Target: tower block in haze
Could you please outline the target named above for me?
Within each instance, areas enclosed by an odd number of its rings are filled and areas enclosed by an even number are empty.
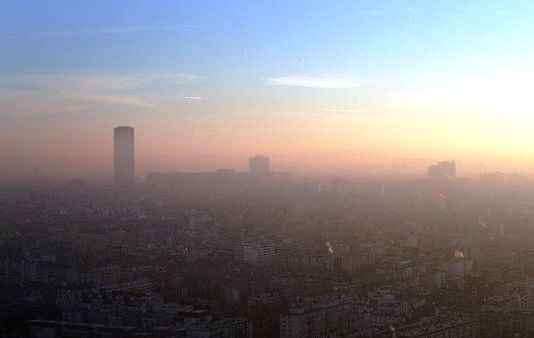
[[[261,155],[256,155],[256,156],[249,158],[249,173],[252,174],[268,174],[270,171],[270,162],[268,157]]]
[[[452,180],[456,178],[456,163],[453,159],[452,161],[442,161],[428,167],[428,179],[434,181],[441,181]]]
[[[114,129],[114,182],[117,187],[126,188],[133,186],[135,182],[135,163],[134,140],[134,128],[127,126],[120,126],[115,128]]]

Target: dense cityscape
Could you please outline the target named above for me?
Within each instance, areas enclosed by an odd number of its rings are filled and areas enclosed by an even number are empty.
[[[457,178],[455,161],[443,161],[428,167],[428,176],[415,179],[346,179],[338,177],[300,177],[287,172],[272,172],[268,156],[251,156],[247,173],[226,168],[208,172],[155,172],[139,178],[135,173],[134,128],[117,126],[114,133],[115,169],[114,184],[88,182],[82,177],[63,180],[49,178],[37,168],[26,180],[2,182],[0,193],[0,293],[2,337],[222,337],[226,338],[277,337],[530,337],[534,335],[534,252],[530,244],[534,239],[534,188],[526,175],[483,172],[478,178]]]
[[[534,77],[534,0],[267,0],[0,0],[0,338],[534,338]]]

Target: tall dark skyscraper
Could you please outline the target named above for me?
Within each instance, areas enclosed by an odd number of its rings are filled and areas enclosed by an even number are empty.
[[[257,155],[254,157],[249,158],[249,173],[256,174],[262,174],[269,173],[270,169],[270,162],[268,157],[261,155]]]
[[[135,168],[134,135],[134,128],[127,126],[121,126],[114,128],[114,181],[116,186],[121,187],[127,187],[132,186],[135,182]]]

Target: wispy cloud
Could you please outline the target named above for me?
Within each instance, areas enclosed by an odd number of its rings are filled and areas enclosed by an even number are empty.
[[[418,7],[402,7],[399,9],[403,12],[419,12],[423,10],[422,8]]]
[[[359,81],[353,79],[347,78],[323,77],[295,76],[281,76],[281,77],[268,78],[267,83],[271,85],[284,86],[306,87],[309,88],[324,88],[328,89],[339,88],[347,88],[356,87],[360,85]]]
[[[514,116],[530,120],[534,119],[532,115],[533,106],[530,89],[530,85],[534,79],[534,74],[526,71],[522,74],[508,74],[504,76],[494,76],[481,79],[475,79],[464,78],[455,85],[446,85],[424,90],[406,90],[389,93],[389,105],[394,107],[420,110],[425,109],[449,112],[461,112],[469,114],[480,113],[486,116],[492,115],[510,119]]]
[[[183,97],[185,100],[198,101],[203,100],[203,97],[197,96],[185,96]]]
[[[168,78],[172,78],[175,84],[179,84],[179,85],[187,83],[192,81],[197,80],[200,78],[198,75],[190,74],[172,74],[165,76]]]
[[[528,14],[520,11],[510,10],[479,10],[477,11],[483,14],[493,15],[510,16],[518,16],[516,17],[522,16],[526,16],[524,15]]]
[[[325,112],[332,113],[349,114],[358,112],[358,110],[347,108],[328,108],[323,110]]]
[[[361,10],[360,13],[365,14],[384,14],[385,12],[385,10],[379,9],[368,9],[364,10]]]
[[[166,74],[131,74],[127,75],[100,73],[78,72],[65,72],[60,73],[36,73],[5,76],[0,84],[0,117],[4,116],[23,117],[37,115],[61,113],[74,113],[95,112],[100,110],[107,111],[119,106],[133,108],[153,107],[158,105],[158,94],[154,92],[154,88],[158,88],[163,84],[168,88],[179,89],[176,87],[198,78],[191,74],[170,73]]]
[[[360,12],[361,14],[374,15],[380,15],[388,13],[399,13],[397,12],[406,13],[413,13],[422,11],[423,9],[419,7],[399,7],[401,8],[388,9],[388,11],[387,11],[383,9],[369,9],[361,10]]]
[[[374,115],[376,114],[366,107],[361,107],[355,108],[357,107],[353,108],[328,108],[320,110],[321,113],[332,115],[347,116],[358,117],[365,116]]]
[[[424,106],[429,105],[435,105],[446,100],[445,92],[436,90],[404,90],[406,91],[389,92],[388,96],[390,100],[390,104],[401,107]]]
[[[337,122],[341,123],[348,122],[355,122],[360,121],[363,119],[378,118],[380,114],[378,114],[374,111],[363,107],[357,108],[339,108],[328,108],[310,111],[310,119],[313,120],[325,122]]]
[[[76,29],[70,30],[52,31],[36,33],[4,36],[0,36],[0,41],[11,40],[34,39],[39,39],[62,38],[98,35],[128,34],[142,32],[150,32],[169,31],[176,30],[188,27],[189,26],[167,25],[152,26],[140,25],[134,25],[130,26],[108,27],[103,27],[87,29]]]
[[[90,92],[93,91],[99,91],[103,92],[125,90],[136,88],[146,82],[146,76],[138,75],[122,75],[91,73],[35,73],[31,74],[25,74],[14,76],[9,81],[4,83],[4,88],[23,88],[35,90],[73,90]]]

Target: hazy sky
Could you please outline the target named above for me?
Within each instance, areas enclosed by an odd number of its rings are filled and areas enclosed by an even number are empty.
[[[135,126],[139,170],[205,170],[220,167],[245,168],[247,155],[262,153],[272,156],[274,169],[313,170],[370,170],[389,165],[393,157],[408,158],[457,159],[464,170],[532,170],[534,161],[534,110],[532,82],[534,75],[534,3],[530,1],[250,1],[46,1],[0,0],[0,173],[26,170],[28,165],[41,164],[45,169],[84,174],[95,171],[111,174],[112,128],[118,125]]]

